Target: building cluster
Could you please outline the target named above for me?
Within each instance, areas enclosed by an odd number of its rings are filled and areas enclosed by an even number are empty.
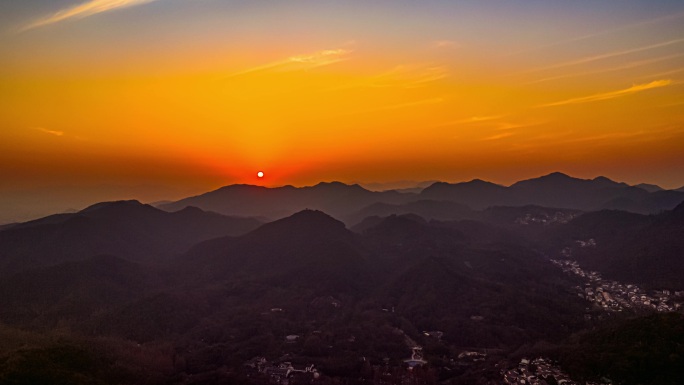
[[[243,365],[251,372],[252,376],[262,378],[262,382],[275,385],[287,385],[308,384],[313,383],[320,378],[320,374],[313,364],[307,365],[294,365],[290,362],[286,361],[275,362],[269,361],[264,357],[254,357]]]
[[[681,310],[684,299],[684,291],[660,290],[647,291],[633,284],[625,284],[615,281],[602,279],[598,272],[583,270],[576,261],[568,260],[555,260],[550,261],[560,267],[564,272],[578,276],[585,280],[584,286],[575,286],[578,295],[607,311],[614,311],[621,312],[627,309],[650,309],[660,312],[669,312]]]
[[[488,354],[484,353],[475,351],[463,351],[457,356],[459,361],[481,362],[486,360]]]
[[[575,247],[586,248],[592,248],[596,246],[597,244],[594,238],[590,238],[586,240],[575,240]],[[564,257],[568,258],[572,257],[573,247],[569,247],[562,248],[561,253]]]
[[[503,380],[506,385],[547,385],[551,384],[568,385],[598,385],[611,383],[609,379],[604,382],[580,382],[574,381],[556,365],[553,364],[551,360],[542,357],[532,360],[526,359],[522,359],[516,368],[502,371]]]
[[[550,215],[547,213],[527,213],[523,216],[516,218],[514,222],[515,224],[524,225],[539,224],[544,225],[548,225],[556,223],[564,224],[567,223],[578,215],[575,213],[557,211]]]
[[[435,338],[436,340],[441,341],[442,338],[444,334],[442,331],[435,330],[433,331],[423,331],[423,335],[427,337]]]

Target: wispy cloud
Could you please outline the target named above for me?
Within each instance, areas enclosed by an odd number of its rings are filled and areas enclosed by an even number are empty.
[[[452,40],[436,40],[431,43],[431,46],[435,48],[457,48],[461,45],[457,42]]]
[[[372,87],[390,87],[399,86],[405,88],[412,88],[421,87],[433,82],[449,77],[449,69],[443,65],[426,65],[412,64],[410,65],[399,65],[388,71],[372,78]]]
[[[34,127],[33,129],[37,130],[46,134],[57,136],[63,136],[64,134],[64,132],[62,131],[52,130],[41,127]]]
[[[491,141],[503,139],[514,135],[514,133],[512,132],[505,132],[503,133],[497,134],[487,137],[486,137],[481,140],[487,141]]]
[[[561,68],[583,64],[585,64],[601,60],[630,54],[667,46],[672,45],[679,44],[684,42],[684,38],[680,38],[640,47],[624,50],[614,51],[573,60],[544,67],[537,68],[525,72],[527,73],[531,73]]]
[[[641,77],[643,78],[655,78],[659,77],[672,75],[677,73],[684,72],[684,67],[682,68],[680,68],[668,71],[655,74],[652,74]]]
[[[664,87],[672,84],[672,80],[658,80],[645,84],[634,85],[626,89],[611,92],[601,93],[583,97],[573,98],[557,102],[539,105],[536,107],[547,107],[574,104],[578,104],[611,99],[629,95],[640,92],[656,88]]]
[[[294,63],[300,63],[307,64],[311,68],[333,64],[345,60],[347,55],[352,52],[350,50],[342,49],[335,49],[331,50],[323,50],[307,55],[301,55],[289,57],[286,61]]]
[[[358,88],[401,88],[410,89],[424,87],[428,86],[432,83],[449,77],[449,70],[447,66],[435,64],[403,64],[398,65],[387,71],[367,78],[355,83],[349,83],[329,88],[325,91],[336,91],[353,89]]]
[[[532,52],[563,45],[582,41],[601,36],[608,35],[644,26],[666,22],[684,17],[684,13],[679,13],[642,21],[594,33],[579,36],[550,43],[528,49],[515,52],[510,55],[514,55]]]
[[[158,0],[91,0],[81,4],[62,9],[51,15],[45,16],[30,23],[23,27],[20,31],[25,31],[53,24],[72,19],[82,19],[94,15],[118,9],[140,5],[152,2]]]
[[[504,116],[474,116],[469,118],[468,118],[458,121],[457,123],[465,124],[468,123],[477,123],[487,121],[496,120],[501,118]]]
[[[349,54],[353,51],[345,49],[330,49],[319,51],[309,54],[291,56],[285,59],[277,61],[239,71],[229,75],[228,77],[235,77],[268,70],[274,70],[276,69],[284,71],[293,70],[306,70],[333,64],[349,59]]]
[[[404,87],[409,88],[413,88],[425,86],[427,83],[431,83],[448,77],[449,73],[447,67],[443,66],[436,66],[434,67],[429,67],[425,69],[421,72],[416,75],[416,78],[404,84]]]
[[[635,68],[672,59],[684,56],[684,54],[674,54],[651,59],[642,60],[624,64],[619,66],[591,71],[572,73],[539,79],[526,83],[528,84],[532,84],[561,79],[582,76],[599,74],[612,72]],[[664,73],[654,76],[656,77],[660,75],[666,75],[670,72]]]
[[[499,115],[495,116],[473,116],[468,118],[457,120],[450,121],[439,124],[434,127],[445,127],[461,125],[481,125],[504,118],[504,115]]]

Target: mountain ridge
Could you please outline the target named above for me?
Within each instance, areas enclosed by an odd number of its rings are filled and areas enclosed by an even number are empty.
[[[358,184],[347,184],[340,182],[322,182],[312,186],[296,187],[292,186],[270,187],[242,184],[224,186],[212,191],[158,206],[161,210],[176,211],[188,206],[193,206],[227,215],[264,217],[272,220],[285,217],[305,209],[321,210],[343,220],[350,226],[363,219],[364,209],[370,215],[400,214],[410,212],[425,216],[427,207],[419,207],[418,201],[432,201],[458,203],[477,210],[493,206],[521,206],[532,205],[589,211],[605,209],[616,209],[647,214],[671,209],[684,200],[684,192],[658,189],[652,185],[633,186],[601,176],[590,179],[576,178],[560,172],[554,172],[546,175],[519,181],[509,186],[502,185],[478,179],[457,183],[435,182],[416,193],[392,190],[380,191],[371,191]],[[434,211],[430,216],[439,217]]]

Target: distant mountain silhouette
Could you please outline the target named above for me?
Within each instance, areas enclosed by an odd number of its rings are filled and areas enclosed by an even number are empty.
[[[261,222],[250,218],[234,218],[208,212],[195,208],[189,208],[173,213],[169,213],[141,203],[137,201],[116,201],[99,203],[74,214],[59,214],[28,222],[14,225],[10,228],[0,232],[0,274],[5,274],[33,267],[43,266],[84,259],[101,254],[110,254],[120,256],[130,260],[152,262],[162,257],[181,253],[197,242],[228,234],[242,234],[259,226]]]
[[[362,209],[355,213],[346,217],[345,222],[355,224],[361,222],[364,218],[372,216],[388,216],[393,214],[398,215],[411,213],[427,219],[448,220],[471,218],[476,214],[468,206],[458,203],[450,201],[419,200],[403,204],[375,203]]]
[[[671,209],[684,200],[684,192],[658,191],[651,193],[643,189],[616,182],[602,176],[591,180],[574,178],[562,173],[556,172],[542,177],[521,181],[507,187],[477,180],[459,184],[437,183],[423,190],[420,195],[421,198],[455,201],[479,209],[497,205],[502,206],[515,206],[532,205],[576,209],[590,211],[607,208],[644,213],[652,213]]]
[[[372,191],[389,191],[391,190],[399,192],[419,193],[421,191],[425,188],[439,181],[433,180],[431,181],[402,181],[382,183],[361,183],[362,187]]]
[[[475,209],[482,209],[492,205],[501,204],[506,200],[507,187],[476,179],[468,182],[453,184],[442,182],[435,183],[421,192],[420,198],[441,201],[453,201],[467,205]]]
[[[415,194],[398,193],[394,191],[378,192],[369,191],[358,185],[349,185],[338,182],[316,184],[318,185],[300,188],[289,186],[271,188],[247,185],[236,185],[226,186],[214,191],[197,196],[183,199],[176,202],[158,206],[163,210],[174,211],[187,206],[194,206],[207,210],[229,215],[250,216],[255,217],[262,216],[274,219],[281,218],[306,209],[322,210],[334,216],[339,217],[377,202],[392,203],[402,203],[411,199]]]
[[[638,184],[633,186],[644,190],[653,193],[651,192],[663,191],[664,189],[657,185],[644,183],[643,183]]]
[[[574,178],[562,173],[557,172],[548,175],[515,183],[510,187],[515,204],[534,204],[549,207],[560,207],[584,209],[590,209],[600,207],[606,201],[616,194],[628,193],[629,186],[623,183],[618,183],[604,177],[599,177],[592,180],[586,180]],[[642,194],[644,190],[634,189],[631,193]]]

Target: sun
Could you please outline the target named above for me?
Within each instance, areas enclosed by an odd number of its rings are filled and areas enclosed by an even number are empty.
[[[257,173],[257,177],[262,178],[264,177],[264,172],[260,171],[258,172]]]

